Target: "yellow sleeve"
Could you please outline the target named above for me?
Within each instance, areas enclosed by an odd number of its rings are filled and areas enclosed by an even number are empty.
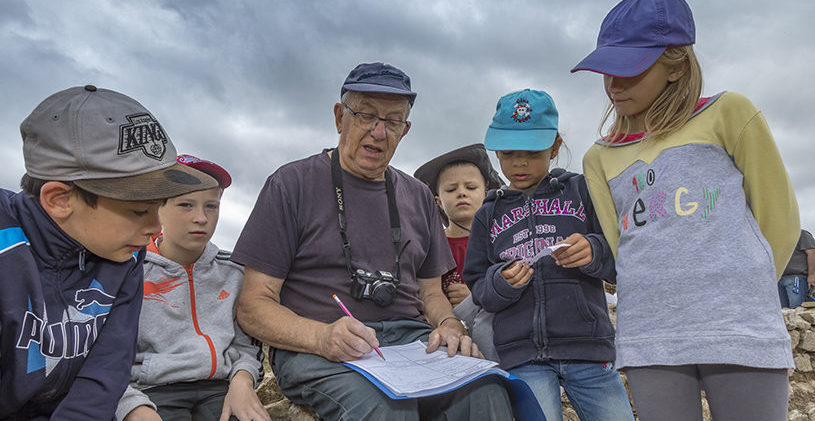
[[[619,240],[619,235],[615,205],[611,195],[610,190],[605,173],[601,164],[601,146],[595,144],[586,153],[583,160],[583,170],[585,179],[588,187],[592,202],[604,235],[616,259]]]
[[[773,250],[777,275],[779,279],[787,264],[797,243],[800,232],[799,211],[794,191],[789,177],[766,121],[761,113],[745,97],[746,107],[734,106],[736,113],[752,113],[752,116],[733,116],[747,118],[747,122],[739,132],[724,139],[727,152],[733,157],[736,165],[743,174],[743,186],[747,202],[764,236]],[[741,96],[730,92],[729,95]]]

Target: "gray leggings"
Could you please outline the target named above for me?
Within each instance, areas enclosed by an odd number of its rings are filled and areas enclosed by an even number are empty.
[[[628,367],[623,370],[627,376],[636,412],[640,421],[658,420],[663,421],[702,421],[701,390],[705,390],[713,421],[782,421],[787,419],[789,383],[787,369],[765,369],[731,365],[706,364],[701,365]]]

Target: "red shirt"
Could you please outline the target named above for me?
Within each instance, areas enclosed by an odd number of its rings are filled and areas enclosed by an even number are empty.
[[[442,287],[445,292],[451,283],[463,283],[461,276],[463,268],[466,252],[469,237],[464,237],[452,238],[448,237],[447,239],[457,267],[442,276]]]

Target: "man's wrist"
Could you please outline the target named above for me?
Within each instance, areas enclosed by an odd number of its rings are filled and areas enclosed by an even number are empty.
[[[461,326],[465,333],[469,330],[468,329],[464,321],[461,320],[457,317],[453,315],[444,318],[439,322],[438,327],[440,327],[446,322],[455,321],[455,325]]]

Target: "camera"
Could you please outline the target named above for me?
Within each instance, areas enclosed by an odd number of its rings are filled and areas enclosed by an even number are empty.
[[[357,269],[351,276],[351,294],[354,299],[369,299],[373,301],[378,305],[382,307],[389,306],[393,301],[396,295],[399,280],[389,272],[385,271],[377,271],[371,272],[361,269]]]

